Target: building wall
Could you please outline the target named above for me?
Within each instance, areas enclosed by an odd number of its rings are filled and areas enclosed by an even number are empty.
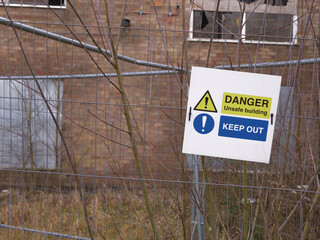
[[[63,113],[62,128],[68,147],[80,169],[91,169],[95,171],[117,172],[119,168],[129,174],[134,174],[134,162],[124,116],[121,112],[121,99],[119,93],[106,77],[96,78],[74,79],[63,77]],[[125,88],[140,130],[139,134],[135,133],[137,138],[142,137],[145,142],[139,142],[139,148],[144,164],[145,170],[158,169],[159,175],[167,174],[179,167],[182,161],[181,150],[182,132],[185,113],[183,109],[187,99],[187,80],[185,75],[177,73],[176,75],[123,77]],[[176,66],[184,66],[185,62],[184,44],[187,44],[188,66],[207,66],[207,58],[210,43],[201,41],[183,41],[182,15],[182,1],[156,1],[158,6],[154,8],[149,1],[135,2],[130,0],[125,10],[125,17],[131,20],[131,26],[126,29],[120,28],[123,1],[114,0],[109,4],[112,23],[112,36],[114,40],[119,36],[118,52],[133,58]],[[94,74],[103,72],[114,73],[115,71],[104,57],[91,51],[89,56],[86,50],[27,33],[16,30],[28,59],[28,64],[25,60],[12,28],[0,25],[0,32],[2,43],[0,50],[1,62],[0,71],[4,76],[31,75],[28,65],[29,64],[35,75],[55,75]],[[209,68],[222,65],[284,61],[298,59],[303,41],[299,39],[297,44],[291,45],[215,42],[213,44],[208,64]],[[69,4],[67,8],[54,10],[29,8],[7,7],[11,19],[42,29],[91,44],[93,42]],[[297,101],[296,105],[299,115],[315,118],[319,115],[319,92],[314,84],[319,79],[317,65],[300,65],[298,71],[296,65],[272,68],[242,69],[242,71],[282,75],[284,86],[293,86]],[[72,1],[77,12],[98,44],[103,48],[111,49],[104,33],[109,30],[102,27],[101,22],[106,26],[106,18],[104,9],[101,10],[101,20],[97,14],[97,5],[93,9],[90,1]],[[318,46],[314,40],[319,32],[319,23],[318,4],[316,2],[314,14],[311,15],[313,30],[309,22],[301,58],[312,58],[318,55]],[[309,137],[314,144],[314,155],[318,144],[319,124],[318,120],[312,120],[309,125],[301,120],[297,133],[297,149],[305,148],[304,139]],[[304,27],[307,21],[306,7],[304,1],[298,1],[298,24],[299,37],[304,36]],[[158,69],[140,66],[120,61],[121,72],[149,71]],[[64,149],[62,148],[62,167],[68,170],[69,166]],[[185,5],[185,23],[188,27],[190,5]],[[169,4],[174,14],[179,4],[178,16],[169,17]],[[145,14],[140,16],[133,12],[141,9],[140,3]],[[7,16],[2,6],[0,10],[1,16]],[[305,134],[307,129],[311,129],[310,136]],[[113,77],[111,80],[117,83],[117,79]],[[100,28],[96,27],[98,20]]]

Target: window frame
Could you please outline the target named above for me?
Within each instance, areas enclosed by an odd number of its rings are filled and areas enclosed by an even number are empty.
[[[293,19],[292,36],[292,41],[280,42],[271,41],[257,40],[251,40],[245,39],[246,34],[246,26],[245,22],[246,18],[246,15],[251,13],[249,13],[245,12],[242,21],[243,28],[242,29],[241,36],[243,36],[243,38],[242,42],[247,43],[257,44],[261,44],[282,45],[294,45],[298,43],[297,37],[298,29],[298,24],[297,26],[298,19],[298,15],[296,14],[288,14],[286,15],[291,15]],[[201,41],[202,42],[210,42],[210,38],[194,38],[193,35],[194,12],[195,11],[203,11],[200,9],[192,9],[191,12],[190,17],[189,32],[188,41],[195,42]],[[235,43],[239,43],[237,39],[221,39],[213,38],[213,42]]]
[[[44,4],[43,5],[37,4],[31,4],[33,3],[28,4],[10,3],[10,0],[4,0],[5,6],[12,7],[16,7],[31,8],[48,9],[50,8],[55,9],[67,9],[67,1],[65,0],[64,5],[57,6],[55,5],[50,5],[48,6]],[[0,0],[0,6],[3,6],[2,2]]]

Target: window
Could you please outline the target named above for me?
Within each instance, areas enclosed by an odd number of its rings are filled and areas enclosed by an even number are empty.
[[[190,29],[189,40],[199,40],[208,41],[212,35],[214,41],[223,41],[236,42],[240,35],[245,42],[260,42],[284,44],[292,43],[296,43],[297,25],[297,5],[296,0],[262,0],[258,1],[252,0],[242,0],[240,5],[246,4],[244,16],[242,18],[238,1],[226,0],[220,0],[219,12],[214,12],[216,1],[205,1],[203,8],[205,11],[199,8],[192,11]],[[195,6],[202,6],[196,2]],[[216,17],[216,24],[212,25]]]
[[[4,0],[4,3],[7,5],[11,6],[28,7],[32,7],[47,8],[48,6],[48,5],[53,8],[65,8],[66,6],[66,0]]]
[[[30,168],[35,169],[39,168],[54,169],[60,167],[61,149],[61,140],[54,122],[42,98],[31,89],[37,89],[36,83],[32,80],[6,80],[3,77],[0,81],[0,169],[7,168]],[[62,117],[61,113],[62,109],[63,82],[59,80],[53,80],[47,79],[38,81],[46,98],[50,103],[51,107],[60,127],[62,124]]]
[[[217,21],[221,24],[215,24],[213,32],[213,39],[236,39],[236,35],[239,34],[240,27],[239,25],[241,16],[239,12],[218,12]],[[205,12],[198,10],[194,10],[193,15],[193,38],[205,39],[209,39],[212,32],[214,17],[215,12],[211,11],[205,13]],[[203,23],[204,19],[204,13],[208,19],[208,23],[205,27]],[[231,32],[234,33],[235,34],[231,34]]]

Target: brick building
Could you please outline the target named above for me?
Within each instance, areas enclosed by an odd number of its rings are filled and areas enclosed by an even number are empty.
[[[183,4],[182,0],[171,1],[155,0],[154,1],[128,2],[124,9],[122,1],[110,1],[109,10],[111,22],[111,36],[117,44],[119,54],[143,61],[178,67],[203,66],[213,67],[230,65],[237,70],[236,64],[253,64],[242,71],[279,75],[283,76],[282,85],[290,88],[283,100],[282,122],[285,129],[275,137],[275,158],[282,154],[282,158],[292,163],[306,155],[319,156],[319,84],[318,65],[293,63],[276,67],[254,67],[259,63],[312,59],[319,56],[319,2],[306,3],[300,0],[239,1],[227,0],[194,1]],[[5,25],[0,25],[1,46],[0,51],[1,61],[0,72],[3,77],[31,76],[30,67],[42,82],[47,97],[52,100],[52,106],[61,127],[69,149],[80,169],[105,172],[117,172],[117,168],[129,174],[134,174],[133,157],[124,116],[122,112],[120,92],[111,84],[118,81],[115,77],[104,77],[102,73],[111,74],[116,72],[101,54],[85,49],[16,29],[19,40],[28,60],[26,62],[13,28]],[[178,71],[174,74],[159,74],[144,75],[148,72],[169,70],[124,61],[120,61],[121,73],[133,73],[137,76],[123,76],[125,89],[140,131],[135,132],[136,137],[145,140],[138,142],[142,160],[157,173],[169,175],[178,168],[182,162],[181,147],[183,123],[185,115],[184,109],[187,97],[187,75]],[[3,147],[3,162],[15,161],[24,163],[18,167],[30,166],[68,169],[68,162],[53,122],[41,103],[38,96],[30,88],[36,88],[34,80],[19,80],[23,90],[3,81],[3,98],[21,97],[31,102],[33,107],[25,105],[25,101],[10,102],[10,109],[16,108],[18,119],[27,125],[10,134],[13,138],[1,140],[10,147]],[[93,45],[92,36],[101,48],[111,49],[104,4],[84,0],[72,1],[10,0],[4,0],[5,6],[0,7],[0,16],[40,29]],[[14,125],[14,117],[8,117],[9,111],[2,110],[2,131],[6,134]],[[33,140],[39,148],[30,153],[30,144]],[[21,94],[6,95],[7,89]],[[12,152],[15,147],[21,149],[14,157]],[[33,155],[37,156],[33,165],[30,161]],[[40,125],[45,131],[36,132]],[[37,112],[28,119],[28,113]],[[284,147],[288,141],[291,148]],[[292,118],[292,114],[301,118]],[[42,122],[36,121],[41,116]]]

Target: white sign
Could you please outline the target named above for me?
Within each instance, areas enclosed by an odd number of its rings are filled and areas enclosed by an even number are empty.
[[[278,76],[212,69],[207,68],[193,67],[192,69],[186,118],[183,146],[182,153],[234,159],[265,163],[269,163],[271,151],[278,102],[281,83],[281,77]]]

